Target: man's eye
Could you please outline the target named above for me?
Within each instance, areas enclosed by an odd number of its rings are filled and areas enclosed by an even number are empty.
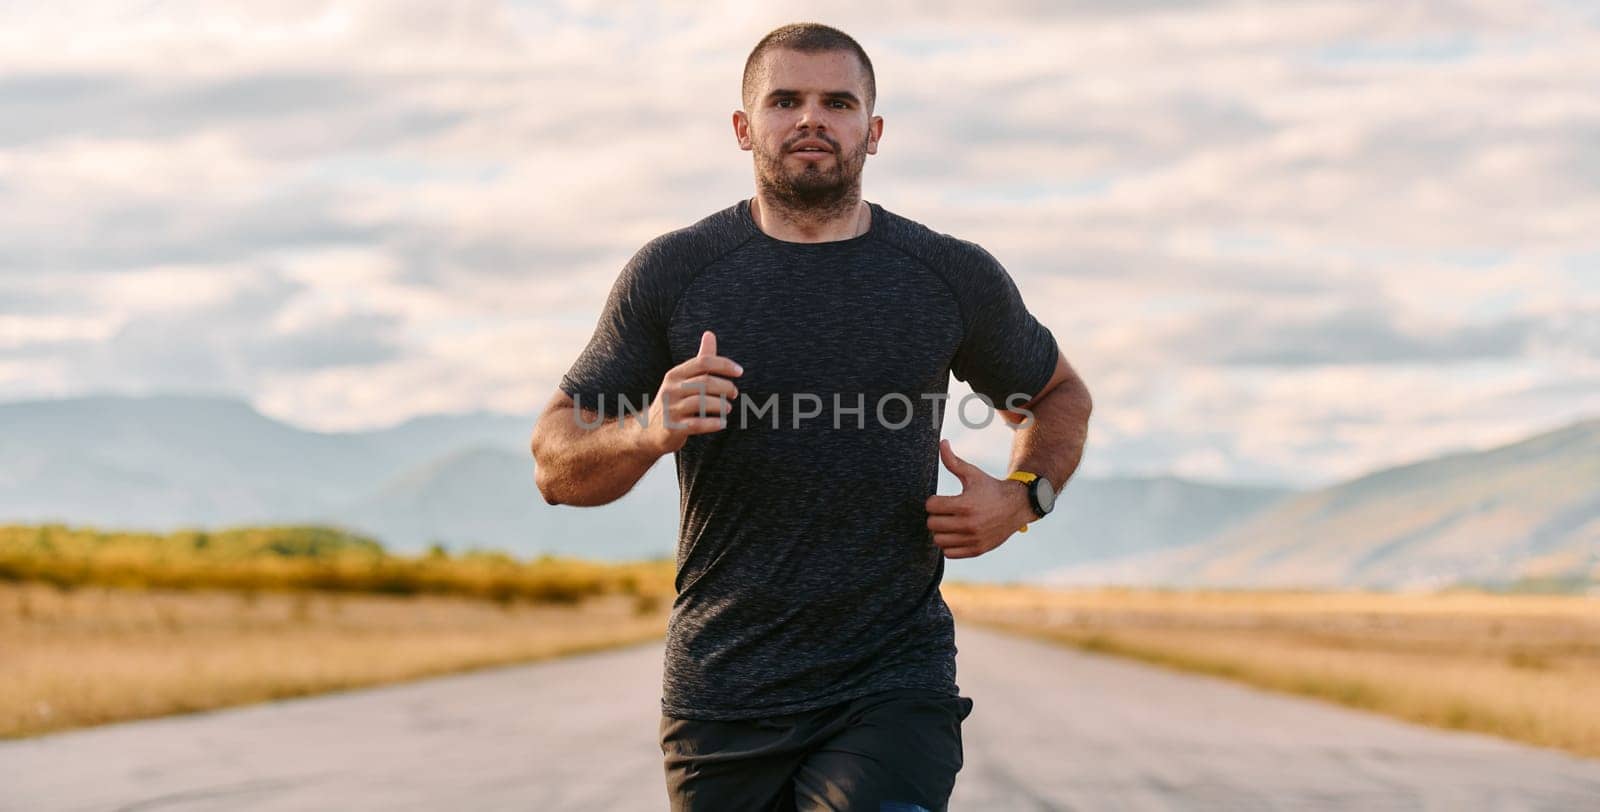
[[[784,107],[793,104],[793,100],[780,100],[777,102],[777,106]]]

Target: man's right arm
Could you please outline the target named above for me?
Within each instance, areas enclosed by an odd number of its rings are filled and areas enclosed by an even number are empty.
[[[635,418],[614,417],[599,423],[597,414],[591,411],[580,416],[571,397],[558,389],[535,426],[531,444],[536,463],[536,484],[547,503],[591,506],[609,503],[628,492],[661,455],[647,444],[648,434]]]
[[[628,492],[659,457],[680,450],[689,436],[722,430],[738,388],[728,379],[742,375],[742,368],[730,359],[716,354],[716,336],[709,331],[703,333],[699,354],[668,370],[644,415],[643,425],[636,416],[621,415],[599,422],[599,412],[578,413],[576,405],[567,393],[558,389],[535,426],[530,446],[536,463],[536,484],[547,503],[592,506],[610,503]]]

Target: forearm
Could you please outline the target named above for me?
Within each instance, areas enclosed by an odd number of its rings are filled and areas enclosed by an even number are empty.
[[[1077,469],[1083,455],[1092,403],[1088,391],[1080,379],[1072,377],[1058,385],[1029,407],[1034,417],[1026,426],[1015,429],[1009,471],[1029,471],[1047,478],[1058,491]]]
[[[645,431],[634,418],[614,419],[593,427],[594,414],[585,415],[585,423],[580,426],[573,409],[553,409],[540,420],[534,431],[532,449],[536,462],[536,484],[547,503],[592,506],[607,504],[626,494],[662,455],[648,448]]]

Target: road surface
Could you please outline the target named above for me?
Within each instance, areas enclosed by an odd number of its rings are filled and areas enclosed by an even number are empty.
[[[665,810],[657,732],[661,646],[653,643],[541,664],[507,667],[386,687],[91,729],[0,744],[0,810]],[[1188,676],[963,626],[958,631],[960,686],[976,705],[964,728],[966,759],[951,804],[951,810],[1232,810],[1275,809],[1437,810],[1600,809],[1600,763],[1478,736],[1430,730],[1307,700],[1273,695],[1211,678]]]

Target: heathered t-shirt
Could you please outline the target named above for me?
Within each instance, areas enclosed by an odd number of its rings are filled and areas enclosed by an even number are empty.
[[[872,203],[870,230],[856,238],[822,243],[788,243],[761,232],[745,199],[688,227],[656,237],[639,250],[616,279],[591,340],[559,384],[580,408],[634,420],[670,368],[696,355],[705,329],[716,333],[718,352],[743,366],[726,428],[690,437],[675,455],[680,491],[675,598],[667,630],[661,712],[672,717],[723,720],[803,712],[889,689],[924,688],[957,695],[953,620],[939,590],[945,562],[927,527],[926,499],[937,491],[939,431],[946,411],[961,405],[944,401],[951,373],[1002,408],[1023,404],[1042,389],[1056,368],[1057,341],[1026,308],[1008,272],[981,246],[939,233]],[[962,412],[971,423],[1001,419],[974,397]]]

